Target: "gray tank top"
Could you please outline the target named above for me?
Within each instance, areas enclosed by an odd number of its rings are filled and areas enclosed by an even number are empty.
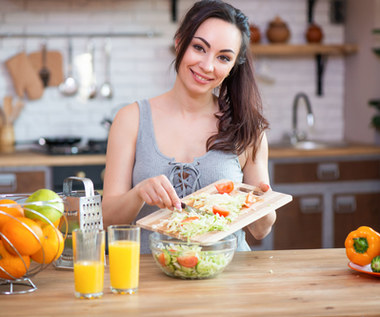
[[[242,182],[243,175],[239,160],[237,155],[213,150],[209,151],[204,155],[200,157],[195,157],[192,163],[184,163],[176,162],[174,158],[169,157],[160,152],[155,137],[150,104],[148,100],[138,101],[140,115],[139,118],[139,127],[136,145],[135,163],[133,169],[133,178],[132,183],[133,187],[145,179],[160,175],[166,175],[171,182],[180,198],[190,194],[212,183],[221,179],[229,179],[238,182]],[[150,253],[149,244],[149,237],[150,231],[141,229],[141,253]],[[238,240],[238,251],[250,251],[250,248],[245,240],[245,234],[242,229],[236,233]],[[157,206],[150,206],[145,204],[140,211],[136,219],[137,220],[144,217],[157,210]]]

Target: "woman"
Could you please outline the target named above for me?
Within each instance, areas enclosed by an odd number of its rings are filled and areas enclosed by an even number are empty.
[[[249,47],[249,26],[247,17],[240,11],[228,4],[221,1],[204,0],[195,3],[186,15],[175,35],[175,45],[176,53],[175,68],[177,75],[173,88],[169,91],[152,99],[136,102],[121,109],[116,116],[109,133],[103,196],[103,207],[104,225],[133,222],[160,208],[181,209],[180,198],[222,178],[259,186],[266,190],[269,186],[268,167],[268,146],[264,131],[268,126],[267,121],[263,118],[260,97],[255,83]],[[250,225],[249,229],[256,239],[262,239],[269,233],[276,217],[274,212]],[[245,233],[241,229],[238,233],[238,250],[251,250],[245,240]],[[149,253],[148,231],[143,230],[141,240],[141,253]]]

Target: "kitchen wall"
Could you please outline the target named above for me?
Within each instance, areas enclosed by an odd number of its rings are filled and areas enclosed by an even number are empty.
[[[347,41],[359,44],[360,49],[358,53],[346,59],[345,100],[345,112],[344,119],[346,128],[345,131],[345,138],[354,141],[359,142],[363,140],[373,140],[380,145],[380,132],[376,137],[376,130],[368,126],[376,112],[376,110],[368,105],[368,101],[372,99],[380,99],[380,93],[379,89],[380,81],[380,57],[375,54],[371,49],[380,45],[380,39],[377,43],[375,37],[372,32],[375,28],[380,30],[380,0],[368,0],[363,3],[355,0],[349,0],[347,8],[347,21],[345,29],[345,36]]]
[[[15,125],[16,138],[19,142],[37,139],[41,136],[76,135],[92,138],[105,138],[108,132],[99,124],[104,117],[112,116],[119,106],[142,98],[148,98],[170,89],[175,76],[171,64],[174,57],[171,50],[172,39],[178,23],[171,20],[171,0],[63,0],[59,1],[39,0],[0,0],[0,33],[73,33],[84,32],[89,34],[103,32],[158,32],[159,36],[147,37],[119,37],[111,38],[112,47],[111,58],[111,80],[114,87],[114,99],[107,100],[97,97],[91,100],[86,100],[77,96],[64,98],[54,86],[46,89],[42,98],[34,101],[26,100],[26,107]],[[270,141],[280,140],[285,133],[290,132],[292,103],[296,93],[302,91],[309,95],[316,119],[315,128],[308,133],[312,137],[327,140],[342,140],[344,135],[344,84],[345,68],[344,59],[340,56],[330,56],[326,66],[323,84],[323,96],[316,96],[316,68],[314,57],[261,57],[256,59],[256,65],[259,87],[262,93],[265,111],[271,125],[268,135]],[[231,3],[238,7],[249,16],[251,22],[257,24],[264,33],[269,21],[278,15],[287,22],[291,31],[290,43],[305,43],[304,35],[307,25],[307,0],[231,0]],[[28,53],[40,50],[42,39],[6,37],[0,40],[0,96],[7,94],[15,95],[10,77],[3,62],[24,49]],[[315,5],[314,20],[323,27],[325,43],[344,43],[344,25],[331,23],[329,19],[330,0],[318,0]],[[95,58],[95,70],[98,83],[104,82],[104,58],[102,50],[106,38],[93,38],[96,47]],[[61,51],[67,62],[67,38],[47,38],[48,49]],[[89,38],[73,37],[74,56],[85,53]],[[194,1],[190,0],[178,0],[178,16],[181,17]],[[300,107],[299,124],[306,129],[306,124],[304,107]]]

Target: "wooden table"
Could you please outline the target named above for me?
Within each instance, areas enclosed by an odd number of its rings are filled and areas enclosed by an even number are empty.
[[[74,297],[73,271],[58,271],[51,267],[37,274],[32,280],[38,288],[34,293],[19,295],[0,295],[0,316],[66,316],[70,317],[79,316],[207,316],[374,316],[380,316],[380,278],[356,272],[348,268],[344,249],[316,249],[314,250],[298,250],[238,252],[228,268],[216,278],[207,280],[181,280],[168,277],[162,273],[153,261],[151,255],[143,255],[141,259],[140,280],[139,291],[133,295],[115,295],[110,292],[108,267],[105,276],[105,295],[99,300],[81,300]]]

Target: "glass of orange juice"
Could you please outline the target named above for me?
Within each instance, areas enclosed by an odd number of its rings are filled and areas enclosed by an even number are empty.
[[[99,230],[87,231],[85,230],[77,229],[72,232],[73,243],[74,267],[75,297],[79,298],[91,299],[94,298],[99,298],[103,295],[105,256],[105,230]]]
[[[108,242],[109,262],[110,274],[111,290],[113,293],[126,294],[133,294],[137,291],[139,282],[140,249],[140,227],[133,225],[113,225],[108,227]]]

